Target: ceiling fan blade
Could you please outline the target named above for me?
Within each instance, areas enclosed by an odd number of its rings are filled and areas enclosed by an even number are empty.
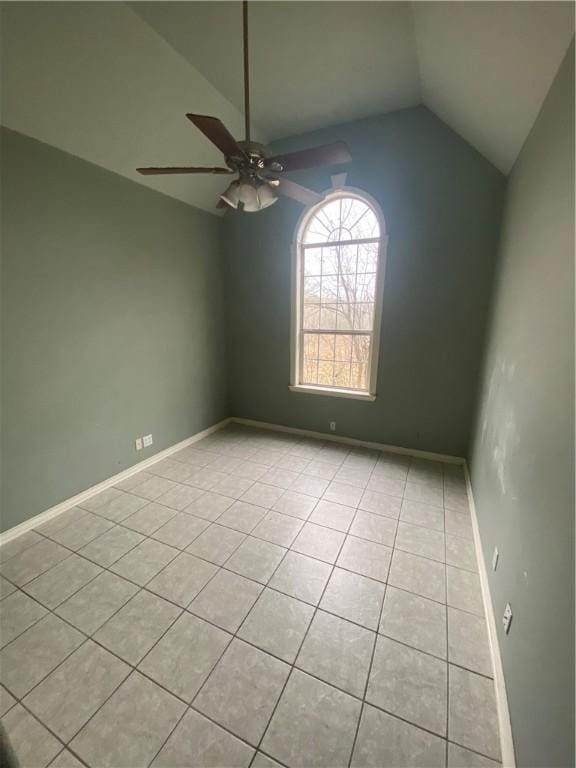
[[[136,169],[141,175],[158,175],[181,174],[230,174],[234,172],[230,169],[219,167],[146,167]]]
[[[224,209],[230,208],[232,207],[221,197],[220,197],[217,203],[216,208],[219,209],[226,208]]]
[[[273,170],[294,171],[324,165],[335,165],[350,162],[352,158],[347,146],[344,142],[340,141],[331,144],[327,144],[304,150],[270,157],[265,160],[265,165]],[[278,164],[281,168],[277,168]]]
[[[244,154],[236,141],[221,121],[215,117],[186,113],[187,118],[223,153],[225,157],[242,157]]]
[[[285,196],[293,199],[305,205],[311,205],[319,202],[323,199],[321,195],[316,192],[285,178],[268,179],[274,182],[273,187],[277,192]]]

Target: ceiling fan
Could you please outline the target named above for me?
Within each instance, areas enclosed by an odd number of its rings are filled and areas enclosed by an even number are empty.
[[[194,174],[237,174],[238,178],[234,180],[220,197],[216,208],[232,208],[247,212],[254,212],[264,209],[277,201],[280,194],[307,205],[318,202],[323,198],[320,194],[277,174],[325,165],[333,165],[350,162],[352,158],[345,143],[340,141],[286,154],[272,155],[267,147],[250,139],[250,104],[248,38],[248,2],[243,0],[245,140],[237,142],[221,121],[216,117],[187,113],[187,118],[223,153],[226,167],[144,167],[136,170],[143,175]]]

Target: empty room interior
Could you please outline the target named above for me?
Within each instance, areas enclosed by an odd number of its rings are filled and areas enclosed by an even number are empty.
[[[574,468],[574,4],[570,2],[190,1],[174,2],[0,2],[1,46],[0,107],[1,263],[0,764],[9,768],[569,768],[575,765],[574,608],[575,473]]]

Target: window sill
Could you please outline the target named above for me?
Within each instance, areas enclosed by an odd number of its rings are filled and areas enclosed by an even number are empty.
[[[288,390],[295,392],[325,396],[353,399],[369,402],[375,401],[376,396],[367,392],[359,392],[350,390],[330,388],[321,387],[317,387],[309,385],[290,385]]]

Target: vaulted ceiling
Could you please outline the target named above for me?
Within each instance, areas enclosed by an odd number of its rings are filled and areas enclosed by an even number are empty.
[[[535,119],[574,32],[574,5],[566,2],[263,2],[251,3],[250,23],[253,114],[256,138],[268,141],[333,124],[424,103],[503,172],[509,172]],[[2,2],[2,124],[211,212],[223,182],[217,177],[140,177],[134,169],[141,164],[220,164],[219,153],[183,118],[186,111],[217,115],[237,137],[242,137],[241,11],[239,2],[152,2],[134,3]]]

